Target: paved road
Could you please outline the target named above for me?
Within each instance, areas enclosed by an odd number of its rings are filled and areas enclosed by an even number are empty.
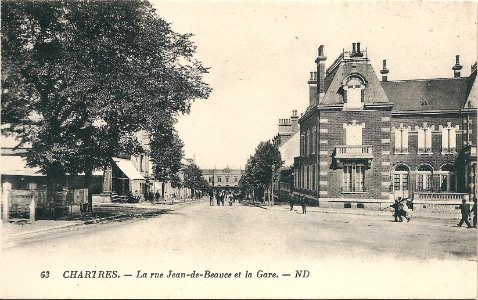
[[[269,209],[244,205],[210,207],[208,201],[203,201],[151,219],[94,226],[64,235],[6,250],[2,254],[2,285],[6,287],[0,296],[73,297],[254,297],[446,297],[461,298],[476,297],[477,268],[476,255],[476,229],[455,228],[455,219],[414,219],[409,223],[393,223],[389,217],[328,214],[311,211],[306,216],[279,206]],[[71,279],[71,270],[115,271],[120,278],[112,279]],[[197,278],[165,278],[171,270],[175,273],[197,273],[204,276]],[[207,271],[216,276],[232,276],[241,271],[240,278],[222,279],[203,278]],[[135,278],[141,274],[163,273],[164,278]],[[297,270],[307,270],[311,275],[307,278],[295,278]],[[278,278],[257,278],[262,274],[259,270],[269,273],[277,273]],[[40,279],[40,272],[50,270],[49,279]],[[253,278],[245,278],[246,269]]]

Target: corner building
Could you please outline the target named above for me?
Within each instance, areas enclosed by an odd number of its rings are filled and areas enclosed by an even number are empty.
[[[324,47],[320,46],[316,60],[317,72],[311,72],[309,83],[309,106],[300,119],[300,156],[294,159],[294,179],[295,193],[319,201],[319,207],[382,208],[389,205],[391,193],[394,197],[412,198],[416,209],[435,207],[441,204],[456,205],[468,194],[471,202],[476,195],[476,93],[476,62],[468,77],[461,77],[461,68],[458,55],[452,68],[455,77],[433,79],[388,81],[388,70],[384,59],[380,80],[369,61],[366,50],[361,50],[360,43],[353,43],[351,51],[343,51],[326,70],[325,63]]]

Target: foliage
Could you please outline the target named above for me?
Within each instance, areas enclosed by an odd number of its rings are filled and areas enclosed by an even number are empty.
[[[176,131],[172,129],[170,130],[159,130],[153,134],[150,144],[151,148],[151,157],[154,167],[154,175],[157,180],[164,182],[170,181],[174,178],[175,183],[179,184],[177,174],[182,169],[181,160],[184,156],[183,149],[184,145]]]
[[[282,164],[281,156],[279,150],[269,141],[267,142],[261,142],[256,148],[254,155],[250,156],[246,165],[245,172],[240,182],[241,189],[248,191],[263,191],[268,188],[271,183],[273,174],[278,171]]]
[[[4,133],[17,136],[23,144],[32,145],[27,157],[30,166],[38,166],[50,178],[67,172],[74,174],[82,172],[91,175],[92,170],[106,166],[114,154],[139,152],[134,133],[144,129],[160,141],[163,130],[171,130],[178,114],[188,113],[192,100],[200,98],[207,98],[211,90],[202,80],[202,75],[208,71],[194,57],[195,47],[190,40],[191,34],[179,34],[172,31],[169,24],[159,17],[147,1],[31,1],[1,1],[2,41],[1,55],[2,69],[2,122],[11,126],[2,126]]]
[[[192,163],[185,167],[183,171],[184,173],[184,186],[191,189],[204,191],[208,190],[209,186],[207,182],[204,178],[202,172],[202,171],[196,164]]]

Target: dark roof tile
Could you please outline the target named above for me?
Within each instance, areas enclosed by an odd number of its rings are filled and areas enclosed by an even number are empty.
[[[466,76],[459,78],[433,79],[415,80],[393,81],[381,82],[383,88],[390,102],[393,102],[393,111],[414,111],[437,110],[450,110],[461,109],[466,101],[468,90],[468,85]]]

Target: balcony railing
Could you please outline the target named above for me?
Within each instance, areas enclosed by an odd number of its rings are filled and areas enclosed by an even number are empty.
[[[414,195],[414,201],[417,200],[439,201],[450,200],[462,200],[465,194],[466,193],[455,193],[445,192],[441,193],[431,192],[415,192]]]
[[[373,158],[372,150],[372,146],[368,145],[356,145],[352,146],[346,145],[338,145],[340,146],[336,146],[335,155],[336,158]]]

